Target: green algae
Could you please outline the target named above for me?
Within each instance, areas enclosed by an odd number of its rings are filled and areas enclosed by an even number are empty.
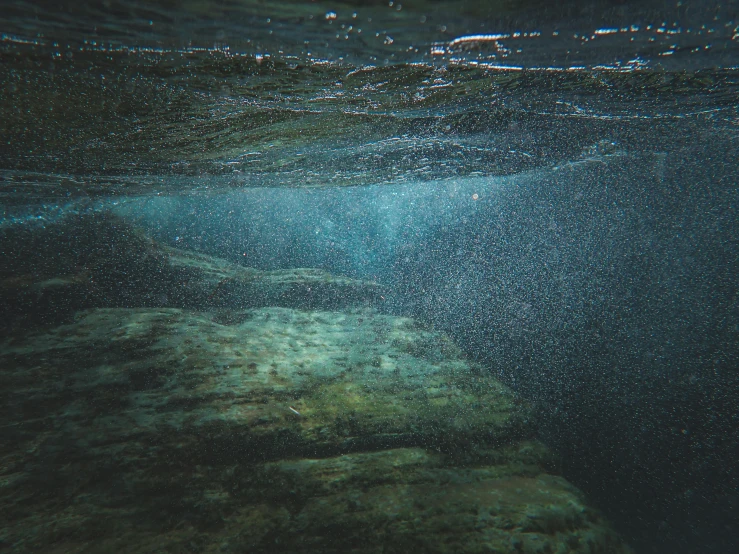
[[[560,478],[547,474],[558,465],[549,451],[534,440],[529,411],[499,382],[470,365],[455,349],[417,357],[402,347],[410,341],[443,344],[447,339],[408,320],[361,309],[350,312],[311,312],[272,307],[245,311],[227,326],[214,322],[212,313],[172,309],[95,309],[78,313],[74,322],[40,331],[2,347],[1,355],[3,395],[3,425],[15,428],[15,438],[2,455],[2,467],[7,468],[0,492],[10,511],[0,515],[14,529],[22,529],[24,538],[11,532],[5,539],[24,551],[55,543],[72,552],[91,542],[103,548],[112,548],[116,537],[125,537],[131,551],[150,543],[168,551],[199,543],[200,548],[270,552],[277,539],[287,552],[398,551],[409,546],[431,552],[538,552],[530,545],[545,545],[549,551],[587,552],[587,539],[603,552],[627,552],[597,513],[585,508],[579,492]],[[77,498],[67,509],[60,506],[60,498]],[[29,404],[44,410],[28,411]]]

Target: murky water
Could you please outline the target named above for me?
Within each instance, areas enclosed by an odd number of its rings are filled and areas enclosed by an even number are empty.
[[[0,544],[11,551],[254,552],[628,552],[730,552],[739,544],[736,406],[739,401],[739,305],[737,300],[739,137],[739,5],[735,2],[443,2],[243,2],[5,2],[0,15],[0,185],[3,441],[0,488]]]

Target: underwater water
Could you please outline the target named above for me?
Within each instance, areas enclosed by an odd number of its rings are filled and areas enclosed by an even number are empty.
[[[0,550],[9,552],[500,553],[727,553],[739,545],[739,2],[658,0],[337,1],[35,2],[9,0],[0,11]]]

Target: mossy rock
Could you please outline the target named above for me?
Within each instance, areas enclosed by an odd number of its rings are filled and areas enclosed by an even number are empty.
[[[410,320],[361,309],[349,313],[268,308],[225,312],[143,309],[96,309],[79,312],[73,322],[0,343],[0,424],[6,431],[0,485],[0,540],[16,551],[219,552],[590,552],[627,552],[597,513],[586,507],[578,491],[561,478],[550,474],[558,464],[549,451],[531,438],[535,432],[531,410],[489,374],[463,358],[448,338]]]
[[[440,448],[503,442],[531,434],[530,415],[505,386],[461,357],[445,336],[416,328],[412,321],[362,309],[353,313],[296,311],[279,307],[231,313],[227,326],[222,313],[188,312],[177,309],[102,309],[80,312],[75,322],[36,335],[10,347],[14,371],[6,371],[7,390],[15,390],[7,405],[24,403],[30,395],[39,400],[38,406],[59,406],[61,416],[71,413],[91,441],[145,434],[159,437],[165,428],[174,433],[207,434],[208,452],[228,450],[239,456],[267,458],[318,452],[328,454],[393,446],[435,445]],[[415,340],[426,343],[433,334],[439,351],[432,357],[416,357],[403,346]],[[114,403],[114,414],[101,416]],[[42,377],[29,381],[29,371]],[[198,440],[192,449],[199,451],[202,441]],[[63,386],[49,388],[50,381]]]

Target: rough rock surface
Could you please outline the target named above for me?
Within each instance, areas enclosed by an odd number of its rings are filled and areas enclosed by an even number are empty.
[[[621,553],[629,551],[596,512],[586,506],[579,492],[553,472],[556,464],[549,452],[534,440],[531,413],[503,385],[464,358],[446,337],[406,319],[382,315],[371,309],[311,312],[274,307],[248,310],[192,311],[171,308],[95,309],[79,312],[72,322],[5,339],[0,346],[0,422],[4,440],[0,455],[0,545],[21,552],[209,552],[392,553],[399,552]]]

